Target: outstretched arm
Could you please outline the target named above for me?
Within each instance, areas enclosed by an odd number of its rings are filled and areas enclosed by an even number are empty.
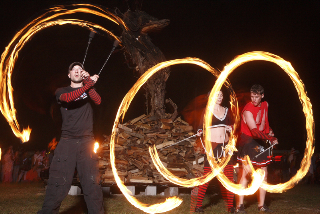
[[[95,83],[91,78],[88,78],[84,80],[83,81],[84,86],[74,91],[68,93],[64,93],[60,95],[59,100],[68,103],[77,99],[86,91],[92,87]]]

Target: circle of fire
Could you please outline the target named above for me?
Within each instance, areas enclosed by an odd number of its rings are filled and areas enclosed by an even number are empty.
[[[286,61],[280,57],[276,55],[270,53],[259,51],[255,51],[253,52],[249,52],[238,56],[227,65],[224,68],[216,82],[212,90],[209,98],[208,105],[206,111],[205,123],[205,127],[210,126],[212,114],[209,110],[215,105],[216,99],[213,95],[221,89],[222,85],[227,78],[229,74],[231,74],[234,69],[243,64],[250,61],[261,60],[272,62],[276,64],[282,68],[289,76],[293,83],[298,93],[299,98],[301,103],[303,107],[303,111],[305,115],[306,119],[306,125],[307,135],[306,148],[304,154],[304,158],[302,159],[300,168],[296,174],[288,182],[275,185],[271,185],[265,182],[264,181],[261,185],[262,188],[269,192],[276,193],[280,193],[287,190],[291,188],[306,175],[310,166],[311,162],[311,157],[314,151],[314,122],[312,109],[312,105],[306,93],[304,85],[298,74],[291,65],[291,63]],[[215,165],[210,160],[209,162],[212,168]],[[218,178],[220,180],[219,175]]]
[[[219,164],[215,161],[214,157],[212,157],[207,153],[208,162],[212,164],[211,168],[211,172],[203,176],[191,179],[184,179],[174,175],[174,174],[164,167],[160,159],[155,146],[149,148],[149,152],[155,167],[165,178],[175,184],[186,187],[192,187],[201,185],[208,182],[216,176],[228,190],[240,195],[250,195],[255,193],[261,184],[264,178],[264,172],[260,169],[253,171],[252,182],[247,188],[243,188],[240,184],[235,184],[228,179],[222,172],[223,169],[229,161],[235,148],[235,137],[233,133],[231,133],[230,140],[226,148],[227,156],[221,159]],[[135,85],[127,94],[136,94],[139,88],[141,87],[140,82],[142,84],[156,72],[171,65],[184,63],[195,64],[207,70],[217,77],[218,76],[218,72],[208,64],[201,60],[196,58],[187,58],[183,59],[180,59],[168,61],[160,63],[146,71],[144,75],[137,81]],[[235,125],[236,127],[239,121],[238,105],[236,97],[229,82],[225,80],[221,83],[226,85],[230,91],[230,104],[235,120]],[[210,132],[205,128],[211,125],[208,125],[204,124],[204,128],[206,137],[205,141],[206,151],[211,151],[211,143],[208,139],[210,136]],[[205,113],[205,121],[208,117],[212,120],[213,112],[209,110],[214,108],[212,106],[208,106],[212,97],[212,93],[211,91],[206,110],[210,112]],[[249,162],[251,167],[253,169],[251,162]],[[130,104],[131,100],[126,101]],[[122,111],[125,112],[128,107]],[[127,95],[124,99],[127,99]],[[213,121],[209,121],[210,124]]]
[[[97,6],[86,4],[72,4],[73,9],[67,9],[62,6],[52,8],[28,24],[15,35],[1,56],[0,65],[0,110],[8,122],[14,134],[23,142],[27,142],[30,136],[31,130],[29,127],[20,131],[20,127],[16,117],[16,111],[14,107],[13,96],[13,88],[11,82],[11,78],[15,63],[18,58],[18,54],[24,46],[35,34],[41,30],[52,26],[59,25],[69,24],[81,26],[93,31],[93,28],[101,30],[109,34],[121,43],[120,39],[103,27],[99,25],[82,20],[76,19],[55,19],[60,16],[77,13],[88,13],[103,17],[121,26],[125,29],[127,28],[123,20],[111,13]],[[128,189],[120,182],[116,180],[117,184],[128,200],[131,203],[136,207],[148,213],[154,213],[165,212],[174,208],[180,205],[182,201],[178,199],[172,198],[167,199],[166,202],[149,206],[141,203],[129,195],[124,192]],[[114,173],[118,173],[115,170]]]
[[[85,4],[71,6],[78,7],[74,9],[67,9],[63,7],[56,7],[51,9],[28,24],[16,34],[4,51],[1,56],[0,67],[0,95],[0,109],[11,127],[15,135],[24,142],[28,141],[31,131],[29,127],[20,131],[20,127],[16,117],[16,111],[14,107],[11,80],[12,72],[20,50],[37,32],[48,27],[56,25],[73,24],[93,30],[93,27],[102,30],[106,32],[119,41],[119,39],[109,31],[99,25],[76,19],[64,19],[52,20],[60,16],[80,12],[94,14],[108,19],[119,25],[126,27],[122,20],[111,13],[97,6]],[[282,192],[292,187],[306,175],[310,165],[310,160],[314,150],[314,141],[313,130],[314,124],[311,103],[305,92],[303,83],[296,72],[292,67],[290,63],[275,55],[263,52],[251,52],[239,56],[226,66],[216,82],[210,94],[208,104],[206,109],[204,129],[206,134],[205,142],[207,151],[210,151],[211,145],[208,140],[209,134],[205,127],[210,126],[212,113],[209,109],[212,109],[215,103],[214,93],[220,90],[220,89],[230,73],[237,67],[246,62],[256,60],[263,60],[273,62],[279,65],[289,76],[292,80],[298,93],[306,118],[307,139],[305,153],[301,166],[296,175],[284,184],[272,185],[262,182],[261,187],[270,192]],[[112,169],[118,186],[130,203],[142,210],[149,213],[156,213],[165,212],[174,208],[180,205],[182,201],[175,197],[167,199],[165,203],[148,206],[139,202],[134,198],[130,196],[130,192],[123,184],[117,173],[115,165],[114,148],[115,132],[121,115],[123,117],[135,94],[128,94],[132,90],[139,90],[142,84],[157,71],[165,67],[169,66],[169,64],[160,63],[147,71],[139,80],[145,79],[143,83],[139,85],[135,84],[125,97],[119,108],[114,125],[110,145],[110,152]],[[167,170],[163,166],[157,154],[156,149],[150,147],[149,150],[153,161],[159,172],[169,180],[179,185],[191,187],[200,185],[209,181],[216,175],[225,187],[236,194],[249,194],[259,187],[264,175],[263,173],[253,170],[253,179],[250,191],[246,191],[228,180],[221,172],[222,169],[230,159],[230,155],[221,161],[220,165],[212,158],[207,154],[212,171],[210,174],[199,178],[189,180],[185,180],[175,177]],[[175,61],[171,64],[186,63],[196,64],[209,70],[212,69],[209,65],[198,59],[190,58]],[[235,97],[231,94],[231,103],[237,103],[231,106],[237,113],[235,117],[237,123],[239,120],[239,116],[237,102],[234,102]],[[233,134],[227,148],[231,152],[235,150],[235,140]]]

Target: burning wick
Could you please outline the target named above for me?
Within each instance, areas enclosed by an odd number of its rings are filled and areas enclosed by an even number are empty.
[[[95,142],[94,147],[94,153],[97,153],[97,151],[99,147],[99,143],[97,142]]]

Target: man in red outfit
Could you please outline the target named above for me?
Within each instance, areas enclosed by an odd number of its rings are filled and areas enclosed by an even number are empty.
[[[244,108],[242,112],[241,119],[241,135],[238,144],[238,155],[237,159],[242,163],[242,175],[240,180],[240,184],[246,188],[248,181],[248,174],[251,173],[251,169],[247,163],[244,158],[247,154],[249,156],[252,163],[255,168],[259,168],[265,171],[265,182],[267,179],[267,165],[272,161],[268,157],[268,153],[265,149],[262,142],[267,140],[273,145],[278,143],[277,138],[275,138],[272,130],[269,125],[268,116],[268,104],[266,101],[262,102],[262,98],[264,97],[264,88],[260,85],[253,85],[250,90],[251,100]],[[272,212],[264,203],[265,199],[266,191],[260,187],[258,191],[258,210],[264,212]],[[237,196],[237,205],[236,212],[241,213],[245,213],[243,202],[244,196]]]

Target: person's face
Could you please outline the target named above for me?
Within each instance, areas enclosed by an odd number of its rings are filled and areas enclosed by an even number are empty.
[[[75,65],[72,69],[71,71],[70,69],[68,76],[71,80],[72,82],[77,83],[81,83],[83,79],[82,80],[81,73],[83,70],[79,65]]]
[[[216,94],[217,98],[216,104],[221,105],[221,104],[223,100],[223,93],[220,91]]]
[[[261,101],[264,96],[264,94],[259,94],[251,92],[251,101],[254,106],[259,106],[261,103]]]

